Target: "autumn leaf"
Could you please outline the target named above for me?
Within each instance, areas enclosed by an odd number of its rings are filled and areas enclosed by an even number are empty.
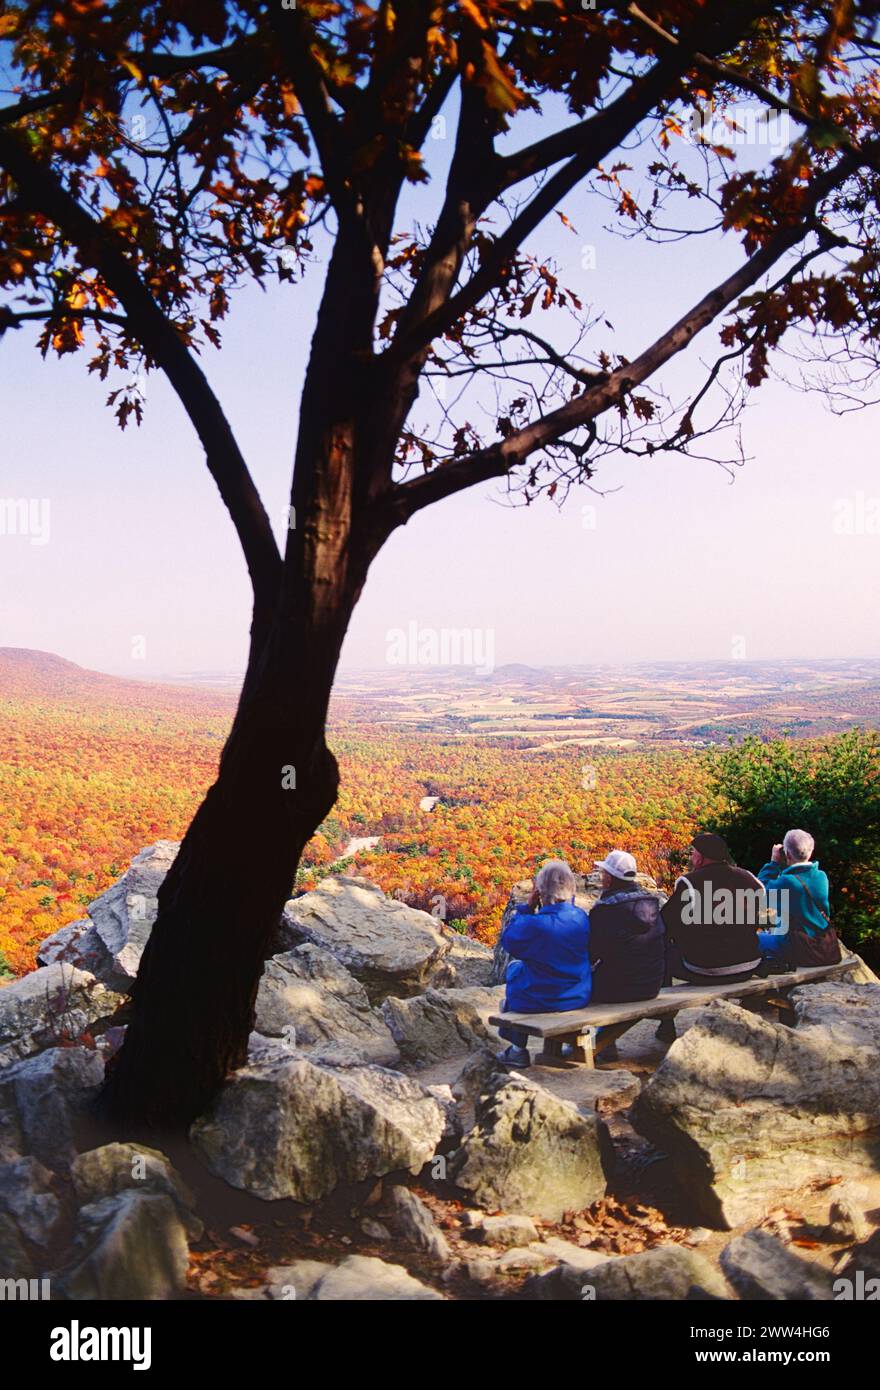
[[[482,61],[473,79],[476,85],[484,91],[488,104],[495,109],[509,114],[517,110],[525,101],[525,95],[516,86],[509,73],[500,63],[493,46],[484,40],[481,45],[482,53]]]

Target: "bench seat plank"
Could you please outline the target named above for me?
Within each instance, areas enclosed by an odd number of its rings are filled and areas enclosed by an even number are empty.
[[[516,1013],[492,1014],[488,1020],[491,1025],[513,1024],[534,1037],[549,1038],[584,1034],[589,1029],[624,1022],[635,1022],[645,1018],[660,1018],[674,1015],[682,1009],[700,1007],[720,998],[742,998],[770,993],[813,981],[834,978],[855,968],[857,961],[852,959],[830,966],[804,968],[738,983],[714,986],[683,985],[663,988],[655,998],[628,1003],[591,1005],[579,1010],[538,1014]]]

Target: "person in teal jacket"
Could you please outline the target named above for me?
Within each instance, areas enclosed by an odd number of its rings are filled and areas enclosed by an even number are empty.
[[[757,933],[762,952],[766,958],[784,961],[795,966],[829,964],[839,962],[840,954],[836,933],[831,926],[828,876],[811,857],[814,849],[814,839],[807,831],[795,829],[787,832],[782,843],[773,847],[770,861],[759,870],[758,877],[767,890],[768,903],[782,927],[781,931]]]
[[[592,980],[589,950],[589,915],[574,903],[575,879],[566,862],[549,860],[537,872],[533,893],[528,904],[519,908],[504,929],[500,942],[502,949],[514,958],[507,967],[506,980],[507,990],[502,1012],[542,1013],[563,1011],[585,1007],[590,1001]],[[514,1025],[499,1027],[499,1035],[511,1044],[500,1057],[506,1063],[521,1067],[529,1066],[528,1035]]]

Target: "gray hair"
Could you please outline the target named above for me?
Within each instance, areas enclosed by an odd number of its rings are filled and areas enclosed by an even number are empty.
[[[789,858],[795,862],[805,862],[810,860],[813,852],[815,842],[813,837],[807,832],[801,829],[791,829],[784,835],[783,848]]]
[[[561,860],[546,860],[535,876],[535,886],[544,903],[566,901],[574,895],[576,888],[574,876],[568,864]]]

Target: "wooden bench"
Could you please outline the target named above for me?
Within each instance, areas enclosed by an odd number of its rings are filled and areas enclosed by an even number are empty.
[[[831,966],[804,968],[738,983],[714,986],[680,985],[665,988],[653,999],[628,1003],[591,1005],[579,1010],[544,1014],[507,1013],[490,1015],[488,1022],[494,1026],[513,1024],[531,1036],[543,1039],[544,1049],[536,1058],[539,1063],[563,1068],[578,1064],[594,1067],[594,1055],[614,1042],[636,1023],[644,1019],[674,1018],[680,1010],[703,1006],[717,999],[742,1000],[746,1007],[768,1004],[777,1009],[784,1021],[792,1022],[794,1017],[788,994],[796,985],[844,976],[858,965],[857,957],[851,957]],[[562,1057],[565,1044],[573,1048],[568,1058]],[[593,1030],[603,1029],[598,1040]]]

